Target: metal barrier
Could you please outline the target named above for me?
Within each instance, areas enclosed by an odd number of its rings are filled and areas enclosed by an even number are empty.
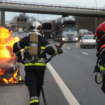
[[[40,6],[45,7],[58,8],[62,8],[71,9],[82,10],[95,11],[105,11],[105,9],[101,8],[85,7],[74,6],[60,5],[62,4],[57,5],[59,4],[56,5],[52,4],[38,3],[26,2],[15,1],[7,0],[6,0],[2,0],[4,1],[0,1],[0,4],[7,4],[18,5],[31,6]]]

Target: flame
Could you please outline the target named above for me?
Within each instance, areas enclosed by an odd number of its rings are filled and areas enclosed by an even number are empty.
[[[1,80],[7,84],[12,83],[17,83],[22,80],[20,75],[18,80],[17,76],[19,69],[20,68],[18,68],[15,73],[14,72],[13,78],[9,78],[9,79],[4,78]]]
[[[4,75],[3,71],[4,70],[0,69],[0,75]]]
[[[18,41],[21,40],[17,37],[13,38],[11,33],[10,33],[8,29],[3,28],[5,27],[0,27],[0,58],[14,58],[14,56],[11,56],[11,53],[14,53],[7,49],[9,48],[13,50],[13,44]]]
[[[10,31],[9,33],[9,30],[3,27],[0,27],[0,76],[2,76],[6,73],[7,69],[5,68],[13,67],[16,62],[16,56],[13,52],[13,47],[14,43],[20,40],[18,37],[13,37],[11,33]],[[17,83],[18,81],[17,75],[18,73],[19,68],[18,68],[15,73],[14,73],[12,78],[6,79],[7,78],[2,78],[2,81],[8,84],[11,83]]]

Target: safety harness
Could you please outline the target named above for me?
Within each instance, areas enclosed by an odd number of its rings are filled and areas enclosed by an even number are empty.
[[[25,46],[25,50],[24,55],[25,56],[24,59],[24,66],[46,66],[46,58],[43,56],[45,51],[45,46],[40,46],[40,48],[38,49],[41,49],[37,51],[39,51],[37,56],[33,57],[32,58],[29,54],[29,47],[31,46]]]

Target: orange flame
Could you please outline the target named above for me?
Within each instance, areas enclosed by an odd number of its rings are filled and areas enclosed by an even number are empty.
[[[0,27],[0,76],[5,74],[6,69],[3,68],[8,67],[12,66],[10,67],[12,67],[14,63],[15,61],[16,63],[16,56],[13,52],[13,47],[14,43],[20,40],[18,37],[13,37],[11,33],[10,31],[9,33],[9,30],[3,27]],[[15,73],[14,73],[13,77],[8,79],[4,78],[3,77],[2,81],[8,84],[9,83],[17,83],[18,82],[17,75],[19,69],[19,67]]]
[[[3,82],[7,83],[5,84],[14,83],[18,83],[18,82],[22,80],[20,79],[18,79],[17,76],[19,69],[19,67],[14,74],[13,77],[14,78],[8,78],[10,79],[3,78]],[[20,76],[19,78],[21,78]]]
[[[13,49],[13,44],[18,41],[21,40],[17,37],[13,38],[11,34],[8,29],[3,28],[5,27],[0,27],[0,58],[12,58],[15,56],[11,56],[11,54],[12,52],[8,50],[8,47],[12,49]]]

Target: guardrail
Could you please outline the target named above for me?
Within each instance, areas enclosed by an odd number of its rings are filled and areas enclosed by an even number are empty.
[[[0,1],[0,4],[9,4],[18,5],[31,6],[40,6],[45,7],[58,8],[63,8],[70,9],[83,10],[87,10],[91,11],[89,10],[96,11],[105,11],[105,9],[104,8],[100,8],[88,7],[82,7],[76,6],[72,6],[68,5],[70,6],[66,5],[57,4],[55,5],[56,4],[51,4],[39,3],[25,2],[16,1],[6,0],[2,0],[4,1]]]

